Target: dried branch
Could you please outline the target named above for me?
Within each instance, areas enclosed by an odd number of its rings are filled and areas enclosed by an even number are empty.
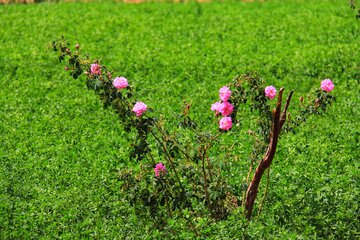
[[[283,111],[281,113],[282,95],[284,90],[282,87],[279,92],[277,104],[276,109],[273,110],[273,118],[272,129],[270,135],[270,142],[267,150],[263,158],[259,163],[251,182],[247,189],[245,201],[245,214],[249,221],[251,218],[254,205],[257,195],[260,182],[265,170],[269,167],[273,160],[275,155],[278,141],[281,129],[286,120],[286,116],[289,105],[292,97],[293,91],[291,91],[288,97]]]

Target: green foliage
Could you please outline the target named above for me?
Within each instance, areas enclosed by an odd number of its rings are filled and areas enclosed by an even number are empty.
[[[272,1],[268,3],[194,4],[161,5],[147,4],[140,5],[104,4],[52,4],[5,6],[0,7],[1,30],[0,61],[1,90],[0,99],[1,136],[0,157],[0,238],[145,238],[214,238],[280,238],[285,239],[308,238],[356,238],[358,233],[359,179],[358,167],[359,151],[359,98],[359,64],[356,52],[359,47],[358,23],[347,5],[336,1],[314,1],[304,4],[299,1],[288,1],[286,5]],[[266,81],[277,87],[283,85],[298,92],[294,99],[304,95],[324,78],[332,78],[335,83],[336,104],[322,120],[310,118],[297,135],[288,134],[281,139],[279,151],[271,170],[271,183],[274,187],[269,193],[261,217],[247,225],[240,212],[234,213],[225,221],[215,222],[205,217],[199,217],[190,225],[185,218],[187,211],[168,220],[162,231],[155,229],[149,222],[152,216],[139,217],[135,214],[142,206],[131,207],[119,189],[123,186],[118,177],[119,172],[129,167],[129,142],[134,143],[136,133],[125,134],[116,114],[104,110],[92,93],[84,91],[84,83],[69,80],[69,73],[61,71],[55,61],[49,63],[49,56],[43,50],[49,40],[62,34],[77,40],[93,57],[103,57],[102,61],[134,81],[136,98],[141,95],[152,106],[156,106],[155,112],[175,118],[171,113],[180,111],[183,98],[192,101],[191,119],[202,129],[214,120],[208,108],[217,95],[216,90],[238,73],[256,70]],[[246,175],[250,145],[248,133],[242,131],[238,134],[227,134],[219,141],[223,144],[232,143],[232,151],[211,160],[221,169],[229,169],[229,183],[240,190],[245,180],[238,177]],[[240,123],[246,115],[236,116]],[[296,110],[295,100],[290,110]]]

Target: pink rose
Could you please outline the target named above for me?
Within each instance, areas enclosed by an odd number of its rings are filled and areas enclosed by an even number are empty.
[[[120,89],[126,88],[128,86],[128,82],[126,78],[124,77],[117,77],[113,80],[113,84],[115,88]]]
[[[133,108],[133,112],[135,112],[136,116],[139,117],[147,110],[147,105],[142,102],[136,102],[136,103]]]
[[[230,90],[227,86],[223,86],[219,91],[219,95],[221,100],[225,102],[229,100],[227,99],[229,99],[231,95],[231,91]]]
[[[100,65],[96,64],[91,64],[91,74],[95,74],[100,75],[101,73],[101,69]]]
[[[273,99],[276,95],[277,92],[275,87],[271,86],[267,86],[265,89],[265,93],[266,97],[270,98],[268,99]]]
[[[226,116],[230,115],[233,111],[234,107],[231,103],[227,102],[224,102],[220,104],[219,112],[224,116]]]
[[[161,163],[160,163],[156,164],[156,165],[154,169],[155,176],[158,177],[166,175],[167,169],[166,171],[166,167]]]
[[[217,102],[211,105],[211,111],[215,111],[215,115],[219,115],[218,114],[220,110],[221,104],[220,102]]]
[[[326,79],[322,81],[321,84],[321,88],[323,91],[330,92],[334,89],[334,85],[332,81],[330,79]]]
[[[232,128],[232,121],[231,117],[224,117],[219,121],[220,129],[224,130],[228,130]]]

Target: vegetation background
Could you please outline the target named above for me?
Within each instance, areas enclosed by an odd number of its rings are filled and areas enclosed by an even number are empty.
[[[360,63],[359,59],[360,29],[353,10],[349,8],[347,1],[333,0],[295,0],[245,3],[236,1],[205,3],[171,4],[165,3],[121,4],[110,1],[101,3],[50,3],[23,5],[0,5],[0,158],[0,239],[60,238],[69,239],[85,238],[118,239],[194,238],[195,234],[180,222],[173,220],[161,231],[154,229],[147,219],[137,217],[120,192],[121,183],[116,176],[119,170],[130,165],[128,151],[130,138],[123,132],[114,113],[103,109],[100,102],[81,80],[74,81],[58,62],[55,55],[47,48],[51,41],[63,35],[77,43],[94,58],[101,58],[105,64],[129,79],[130,83],[136,86],[139,97],[158,112],[171,117],[180,110],[184,99],[193,102],[192,115],[206,126],[214,121],[210,106],[217,98],[217,90],[237,75],[250,71],[258,71],[270,85],[297,90],[291,108],[296,108],[298,98],[319,87],[321,79],[330,78],[334,81],[337,101],[324,118],[312,118],[295,134],[284,135],[280,141],[278,152],[271,169],[271,188],[262,214],[248,224],[237,210],[228,220],[217,222],[205,218],[195,220],[199,239],[264,238],[297,239],[358,239],[360,234],[359,221],[359,143]],[[245,177],[251,145],[245,143],[250,136],[243,134],[239,136],[230,135],[224,140],[234,145],[234,152],[238,157],[225,162],[232,169],[229,180],[241,183]]]

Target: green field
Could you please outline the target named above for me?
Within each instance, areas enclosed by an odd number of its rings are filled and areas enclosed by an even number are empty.
[[[167,226],[160,231],[154,228],[148,219],[137,216],[120,191],[121,184],[117,175],[119,170],[128,166],[130,138],[123,130],[115,113],[104,109],[97,96],[87,89],[83,79],[73,80],[48,46],[61,35],[80,45],[93,58],[101,58],[103,63],[125,76],[136,88],[137,96],[154,109],[156,114],[171,116],[180,111],[184,99],[192,102],[192,116],[205,127],[213,122],[210,106],[217,98],[217,90],[237,75],[256,70],[271,85],[296,90],[292,107],[297,108],[299,97],[318,87],[323,79],[330,78],[334,81],[336,102],[324,117],[313,117],[295,133],[282,136],[271,170],[271,186],[262,214],[247,225],[241,212],[235,212],[226,220],[216,222],[206,217],[195,221],[199,239],[356,239],[360,237],[359,205],[360,163],[359,137],[360,129],[360,23],[346,0],[288,1],[258,3],[243,3],[235,2],[221,3],[157,4],[75,3],[19,5],[0,6],[0,239],[141,239],[188,239],[196,237],[194,233],[176,221],[170,219]],[[234,152],[246,163],[250,145],[243,144],[243,140],[250,137],[245,135],[231,136],[223,140],[237,143]],[[228,178],[241,182],[246,174],[246,169],[239,167]]]

